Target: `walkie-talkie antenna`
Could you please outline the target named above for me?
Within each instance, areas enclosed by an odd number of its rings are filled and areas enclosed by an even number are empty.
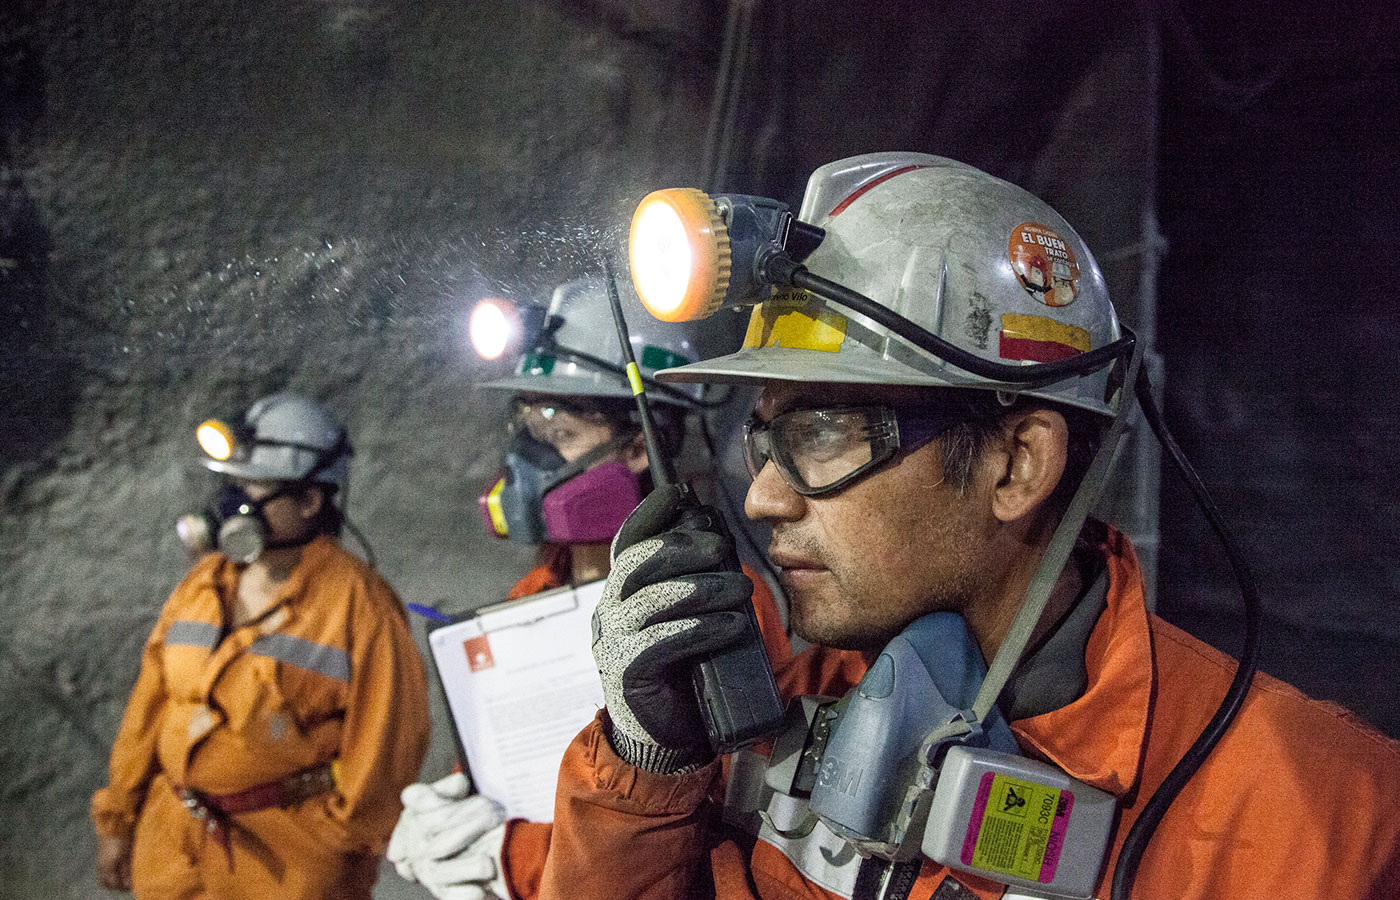
[[[632,349],[630,335],[625,319],[612,265],[608,257],[602,257],[602,264],[607,277],[608,292],[614,320],[622,350],[627,376],[639,414],[654,485],[676,485],[676,477],[672,463],[668,456],[662,452],[657,436],[644,389],[643,381]]]

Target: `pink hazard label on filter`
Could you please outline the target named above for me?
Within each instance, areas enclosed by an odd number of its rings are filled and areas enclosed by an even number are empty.
[[[994,776],[993,772],[985,772],[980,781],[978,793],[974,805],[961,853],[961,860],[964,865],[972,865],[977,839],[980,832],[980,826],[985,817],[986,808]]]
[[[1054,880],[1064,843],[1074,799],[1070,791],[996,772],[983,772],[960,854],[961,862],[972,869],[1048,884]]]
[[[1061,792],[1048,843],[1042,864],[1039,882],[1046,883],[1053,881],[1063,846],[1071,811],[1074,803],[1074,796],[1072,792],[1065,790]]]

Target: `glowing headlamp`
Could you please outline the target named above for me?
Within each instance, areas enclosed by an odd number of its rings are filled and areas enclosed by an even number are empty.
[[[210,457],[218,461],[226,461],[232,456],[237,445],[234,429],[218,419],[208,419],[196,428],[196,439],[203,451]]]
[[[470,340],[476,353],[485,360],[491,361],[520,351],[539,337],[545,316],[545,310],[532,304],[518,305],[501,299],[489,298],[479,302],[471,313],[469,325]]]
[[[767,298],[782,276],[769,271],[771,266],[798,263],[814,249],[824,237],[824,230],[795,220],[786,204],[766,198],[744,195],[708,195],[696,189],[683,188],[655,191],[642,200],[633,216],[629,236],[629,258],[632,277],[643,305],[658,319],[675,322],[704,319],[721,308],[755,305]]]

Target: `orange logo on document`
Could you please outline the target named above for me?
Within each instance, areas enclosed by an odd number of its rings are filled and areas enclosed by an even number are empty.
[[[494,660],[487,635],[484,634],[464,641],[464,647],[471,672],[483,671],[494,667]]]
[[[1050,307],[1064,307],[1073,302],[1077,295],[1079,283],[1079,268],[1074,252],[1059,234],[1047,226],[1033,222],[1023,222],[1012,231],[1009,240],[1009,256],[1016,279],[1031,297]]]

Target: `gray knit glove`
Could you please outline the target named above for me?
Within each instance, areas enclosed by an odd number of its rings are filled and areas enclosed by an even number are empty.
[[[741,570],[726,526],[716,510],[696,505],[687,487],[662,486],[649,495],[625,522],[612,544],[612,568],[593,620],[593,651],[601,676],[610,725],[607,735],[615,751],[627,762],[652,772],[675,773],[696,769],[714,757],[691,675],[697,660],[745,640],[753,585]]]

